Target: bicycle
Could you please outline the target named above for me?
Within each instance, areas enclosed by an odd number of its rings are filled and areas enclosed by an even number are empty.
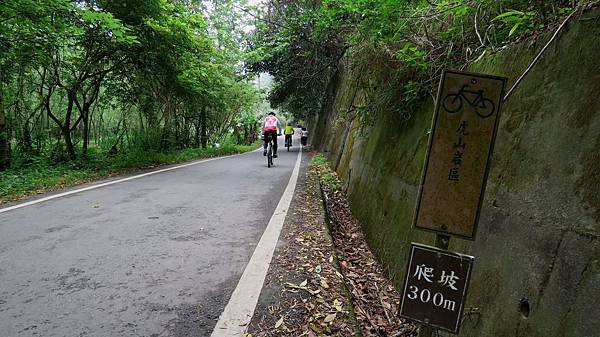
[[[443,101],[443,106],[446,111],[450,113],[454,113],[462,109],[465,100],[474,110],[477,115],[483,118],[490,117],[495,111],[495,105],[493,101],[484,97],[483,94],[483,90],[471,91],[466,89],[470,86],[466,84],[456,93],[447,95]],[[466,94],[475,95],[472,101]]]

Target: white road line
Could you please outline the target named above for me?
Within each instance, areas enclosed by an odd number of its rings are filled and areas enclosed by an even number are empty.
[[[257,304],[263,285],[269,267],[290,205],[293,197],[298,177],[301,160],[301,148],[300,146],[295,166],[287,186],[265,230],[228,303],[220,317],[210,337],[239,337],[243,336],[247,329]]]
[[[216,160],[234,157],[252,152],[257,152],[263,148],[259,148],[259,149],[248,152],[225,156],[206,159],[185,164],[149,172],[129,177],[87,187],[53,195],[8,207],[0,209],[0,213],[8,212],[17,209],[29,206],[51,200],[90,190],[124,182],[156,174],[174,170],[186,167],[200,164]]]

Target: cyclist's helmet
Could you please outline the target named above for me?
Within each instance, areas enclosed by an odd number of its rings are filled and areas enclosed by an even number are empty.
[[[275,112],[273,111],[271,111],[267,114],[270,115],[275,116]]]

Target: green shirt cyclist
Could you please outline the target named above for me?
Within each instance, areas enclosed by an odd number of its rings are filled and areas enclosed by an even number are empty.
[[[294,130],[292,126],[289,124],[287,124],[284,129],[285,138],[285,142],[286,146],[288,143],[291,147],[292,141],[292,135],[294,134]]]

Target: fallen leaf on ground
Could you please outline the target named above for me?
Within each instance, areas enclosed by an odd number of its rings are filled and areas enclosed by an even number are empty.
[[[277,329],[282,325],[284,321],[284,317],[282,316],[276,323],[274,327],[276,329]]]
[[[329,314],[325,317],[324,321],[325,323],[329,323],[335,320],[337,314],[333,313],[335,314]]]

